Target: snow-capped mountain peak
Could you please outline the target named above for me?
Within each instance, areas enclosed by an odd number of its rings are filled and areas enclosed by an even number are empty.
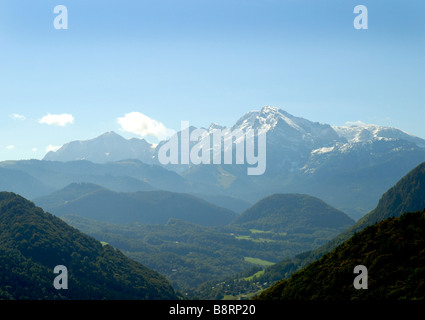
[[[381,126],[373,124],[368,124],[358,122],[345,126],[333,126],[333,128],[340,136],[345,138],[350,143],[355,143],[386,139],[391,140],[397,140],[399,139],[408,141],[414,143],[420,147],[425,147],[425,140],[408,133],[396,128],[385,126]]]
[[[80,140],[72,141],[63,145],[60,149],[54,152],[49,152],[45,155],[44,160],[57,161],[63,161],[86,160],[99,163],[120,160],[128,158],[139,159],[147,163],[152,162],[152,155],[154,151],[151,144],[143,139],[131,138],[133,139],[127,139],[112,131],[109,131],[95,138],[84,140]]]
[[[268,131],[274,129],[279,125],[285,125],[297,131],[306,132],[298,123],[303,121],[308,122],[310,121],[304,119],[295,117],[291,115],[285,111],[276,107],[270,106],[265,106],[259,111],[252,111],[247,113],[240,118],[236,123],[234,127],[237,127],[241,129],[260,129]]]
[[[273,106],[264,106],[261,110],[248,112],[238,120],[232,129],[239,128],[237,129],[246,130],[250,129],[266,131],[268,141],[279,141],[284,144],[305,145],[319,146],[326,145],[342,140],[330,125],[310,121],[303,118],[294,116],[283,110]]]

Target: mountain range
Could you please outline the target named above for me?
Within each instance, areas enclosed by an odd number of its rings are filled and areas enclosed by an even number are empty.
[[[333,126],[312,121],[292,115],[277,107],[265,107],[260,110],[249,112],[236,121],[230,130],[254,130],[256,135],[261,129],[267,133],[267,164],[265,174],[256,176],[247,175],[247,164],[236,164],[162,165],[158,159],[158,152],[164,142],[154,146],[143,139],[126,139],[113,132],[106,133],[96,138],[84,141],[71,141],[55,152],[48,152],[41,163],[32,163],[38,170],[31,170],[30,163],[23,164],[0,162],[0,168],[21,170],[39,180],[43,186],[57,190],[73,182],[89,182],[101,185],[115,191],[146,191],[148,188],[208,195],[225,195],[252,203],[274,193],[300,193],[315,196],[347,213],[356,220],[374,208],[381,194],[413,168],[425,160],[425,140],[395,128],[358,123],[345,126]],[[58,178],[54,181],[40,175],[40,165],[45,171],[51,171],[48,167],[54,168],[55,172],[65,172],[66,165],[58,163],[72,163],[76,166],[85,161],[94,169],[83,178],[78,178],[79,172],[73,177]],[[211,141],[215,130],[226,128],[217,124],[212,124],[199,139],[199,143]],[[130,158],[137,171],[134,175],[130,170],[122,171]],[[121,180],[121,188],[117,188],[118,183],[114,181],[118,176]],[[95,173],[103,174],[103,183]],[[148,185],[139,186],[141,180]],[[37,196],[48,194],[39,192]],[[190,126],[190,131],[197,129]],[[144,166],[143,173],[139,168]],[[59,166],[65,167],[59,170]]]
[[[370,143],[376,141],[404,141],[412,143],[421,148],[425,148],[425,140],[395,128],[361,123],[355,123],[345,126],[334,126],[310,121],[306,119],[294,116],[279,108],[269,106],[263,108],[259,111],[251,111],[241,117],[230,129],[246,131],[251,129],[257,132],[261,130],[267,132],[267,146],[270,150],[268,156],[276,155],[280,160],[271,162],[269,167],[274,168],[281,166],[286,170],[300,169],[311,170],[309,166],[305,167],[310,156],[316,156],[320,154],[339,153],[345,153],[361,144]],[[160,164],[157,157],[161,144],[151,144],[145,140],[136,138],[126,139],[111,130],[95,138],[83,141],[73,141],[65,144],[56,151],[51,151],[46,154],[43,160],[64,162],[80,160],[87,160],[91,162],[100,163],[118,161],[126,159],[137,159],[148,164]],[[207,129],[208,135],[202,136],[200,141],[210,139],[215,129],[225,129],[227,127],[212,123]],[[191,125],[190,131],[197,129]],[[180,135],[181,131],[175,134]]]
[[[424,195],[425,171],[423,140],[396,129],[359,124],[345,127],[334,127],[295,117],[279,109],[269,107],[245,115],[233,127],[267,130],[267,172],[262,176],[247,176],[245,165],[198,165],[174,170],[156,163],[144,163],[139,158],[97,162],[86,160],[61,161],[39,160],[6,161],[0,163],[0,181],[2,189],[29,194],[36,203],[103,242],[92,242],[62,225],[52,216],[28,201],[10,192],[1,193],[2,234],[0,241],[5,272],[17,279],[31,269],[47,270],[52,267],[51,257],[63,255],[54,251],[58,229],[63,231],[65,239],[77,238],[77,243],[69,241],[71,247],[64,247],[63,263],[79,264],[79,249],[88,257],[82,242],[89,241],[95,249],[89,274],[98,272],[107,278],[100,256],[109,255],[101,250],[115,250],[105,242],[109,242],[143,265],[135,265],[135,274],[148,274],[163,288],[169,286],[144,265],[166,275],[181,287],[196,286],[213,274],[216,282],[223,275],[238,271],[244,271],[244,280],[237,279],[238,287],[251,278],[266,284],[286,278],[322,257],[368,227],[386,219],[400,216],[405,212],[425,209]],[[105,293],[109,297],[122,297],[134,291],[124,276],[118,290],[106,288]],[[6,289],[0,293],[6,298],[27,297],[28,293],[14,291],[9,278],[4,278]],[[214,291],[197,288],[195,293],[203,297],[219,296],[221,285],[217,283]],[[118,263],[110,268],[118,271],[119,265],[130,263],[117,251],[115,256],[107,258]],[[246,269],[247,265],[268,267],[251,275]],[[149,294],[138,292],[136,297],[155,298],[155,284]],[[375,208],[360,216],[374,198]],[[16,269],[12,263],[23,261],[24,270]],[[100,284],[93,282],[82,288],[98,288]],[[46,297],[61,298],[53,292],[46,292]],[[150,146],[151,158],[155,162],[155,151]],[[165,288],[166,297],[174,297],[172,292]],[[84,278],[75,280],[82,284],[90,280]],[[356,211],[359,215],[357,223],[352,219]],[[67,253],[76,251],[69,261]],[[41,283],[47,283],[47,278],[41,277]],[[373,240],[373,232],[365,237]],[[395,180],[386,190],[380,190]],[[237,213],[230,206],[238,207]],[[116,136],[110,133],[102,137]]]

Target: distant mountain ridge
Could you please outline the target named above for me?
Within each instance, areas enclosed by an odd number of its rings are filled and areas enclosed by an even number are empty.
[[[92,162],[99,163],[118,161],[126,159],[137,159],[149,164],[152,163],[152,158],[154,149],[150,143],[143,139],[131,138],[133,139],[126,139],[111,130],[93,139],[82,141],[73,141],[66,144],[56,151],[49,151],[42,160],[55,161],[65,161],[87,160]]]
[[[0,162],[0,168],[25,172],[42,183],[54,190],[58,190],[63,188],[72,183],[91,183],[101,185],[114,191],[125,192],[154,190],[185,190],[188,186],[187,182],[179,175],[160,166],[146,164],[138,160],[131,159],[114,162],[111,162],[98,164],[85,160],[62,162],[63,161],[48,161],[32,160],[10,161]]]
[[[30,174],[22,171],[11,168],[4,168],[0,167],[0,191],[4,191],[15,192],[20,194],[26,197],[31,198],[44,195],[54,191],[54,188],[52,188]]]
[[[51,194],[45,196],[39,197],[34,199],[34,202],[48,211],[56,207],[59,207],[70,202],[94,193],[100,191],[107,191],[107,189],[101,186],[95,184],[89,183],[73,183],[60,190],[56,191]]]
[[[130,223],[151,224],[165,224],[171,219],[178,219],[206,226],[212,226],[225,225],[234,220],[237,214],[228,209],[222,208],[194,196],[187,194],[164,191],[143,191],[128,193],[122,193],[114,192],[96,185],[84,184],[72,184],[48,196],[41,197],[34,200],[37,205],[58,216],[69,215],[77,215],[90,219],[122,224]]]

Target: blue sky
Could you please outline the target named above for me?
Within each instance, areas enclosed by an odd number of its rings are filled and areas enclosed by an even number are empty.
[[[0,0],[0,160],[42,158],[48,147],[56,147],[72,140],[93,138],[111,129],[128,138],[147,133],[134,128],[134,120],[147,121],[153,133],[159,135],[163,128],[179,129],[182,119],[195,126],[207,126],[212,122],[229,126],[245,113],[271,104],[292,114],[314,121],[336,125],[357,121],[395,127],[425,138],[425,5],[425,1],[258,0],[176,0],[104,1],[76,0],[10,1]],[[361,4],[368,8],[368,30],[357,30],[353,27],[354,7]],[[53,7],[64,4],[68,10],[68,30],[55,30]]]

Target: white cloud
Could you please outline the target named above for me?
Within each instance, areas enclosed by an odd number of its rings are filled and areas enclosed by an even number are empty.
[[[16,147],[14,145],[10,145],[5,148],[8,150],[12,150]]]
[[[60,126],[63,127],[69,124],[73,124],[74,122],[74,117],[70,114],[50,114],[50,113],[40,119],[39,123],[43,124],[54,125]]]
[[[61,146],[57,146],[49,145],[46,147],[46,152],[50,152],[51,151],[55,152],[61,148]]]
[[[11,118],[15,120],[19,120],[23,121],[26,120],[26,117],[23,115],[15,113],[14,113],[10,115]]]
[[[39,150],[36,148],[32,148],[33,153],[34,152],[37,152]]]
[[[154,137],[160,141],[167,139],[169,137],[175,133],[175,131],[166,127],[164,124],[145,115],[139,112],[132,112],[124,115],[124,116],[117,119],[120,125],[122,130],[136,134],[144,138],[149,137]]]

